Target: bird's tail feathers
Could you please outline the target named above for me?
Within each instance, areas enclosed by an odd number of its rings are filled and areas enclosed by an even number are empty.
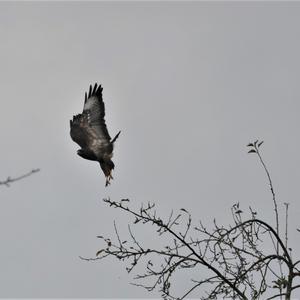
[[[121,132],[120,130],[112,140],[111,143],[114,143],[117,139],[119,136]]]

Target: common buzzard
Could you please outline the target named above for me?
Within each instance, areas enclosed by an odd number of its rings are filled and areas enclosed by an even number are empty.
[[[114,143],[120,134],[120,130],[112,140],[109,134],[104,120],[105,114],[105,108],[102,96],[102,87],[96,83],[93,89],[91,85],[90,86],[88,96],[85,92],[85,100],[82,114],[80,114],[73,116],[73,120],[70,120],[70,133],[72,140],[78,144],[81,148],[77,152],[78,155],[85,159],[91,160],[99,162],[102,170],[106,178],[106,187],[113,178],[111,173],[114,168],[114,164],[112,160]]]

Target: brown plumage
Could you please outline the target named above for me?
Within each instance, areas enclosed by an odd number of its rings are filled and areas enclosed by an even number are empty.
[[[119,136],[120,132],[111,140],[111,138],[109,134],[104,120],[105,114],[105,109],[102,97],[102,88],[100,84],[98,88],[97,83],[93,87],[90,85],[88,96],[85,92],[85,100],[82,114],[80,114],[73,116],[73,120],[70,120],[70,133],[72,140],[78,144],[81,148],[76,153],[83,158],[90,160],[98,161],[106,178],[106,187],[113,178],[111,173],[114,168],[114,164],[112,160],[114,143]]]

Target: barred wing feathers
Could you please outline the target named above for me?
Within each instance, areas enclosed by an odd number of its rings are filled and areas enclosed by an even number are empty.
[[[83,111],[83,113],[73,117],[73,121],[70,121],[71,132],[70,133],[73,140],[83,148],[88,148],[92,150],[97,154],[102,155],[102,148],[109,148],[110,142],[111,139],[106,126],[104,118],[105,116],[105,110],[104,103],[102,97],[102,89],[101,84],[98,88],[96,83],[93,90],[91,85],[89,91],[88,97],[85,93],[85,101]]]
[[[97,133],[100,139],[104,141],[106,139],[108,143],[111,139],[107,129],[104,118],[105,116],[105,108],[102,96],[102,90],[101,84],[97,89],[97,82],[92,90],[92,88],[91,84],[90,87],[88,97],[86,93],[85,96],[85,101],[83,111],[84,114],[85,112],[88,116],[88,121],[89,123]]]

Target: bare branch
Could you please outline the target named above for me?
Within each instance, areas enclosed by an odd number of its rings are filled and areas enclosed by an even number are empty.
[[[276,231],[278,236],[279,234],[279,224],[278,207],[276,197],[273,186],[273,183],[268,169],[263,159],[259,150],[260,145],[264,142],[260,142],[257,140],[252,144],[253,146],[253,152],[257,154],[267,176],[271,193],[274,206],[275,217],[276,223]],[[277,250],[277,255],[278,253],[278,248]]]
[[[286,203],[284,203],[285,207],[285,246],[287,249],[288,241],[288,213],[289,203],[284,202]]]
[[[0,185],[4,185],[8,187],[10,186],[10,184],[23,179],[30,176],[35,173],[39,172],[41,170],[39,169],[32,169],[31,171],[20,176],[12,178],[11,177],[7,177],[7,179],[3,181],[0,181]]]
[[[276,298],[280,297],[280,300],[282,296],[286,296],[286,293],[279,293],[281,294],[277,294],[266,299],[267,300],[275,299]]]

